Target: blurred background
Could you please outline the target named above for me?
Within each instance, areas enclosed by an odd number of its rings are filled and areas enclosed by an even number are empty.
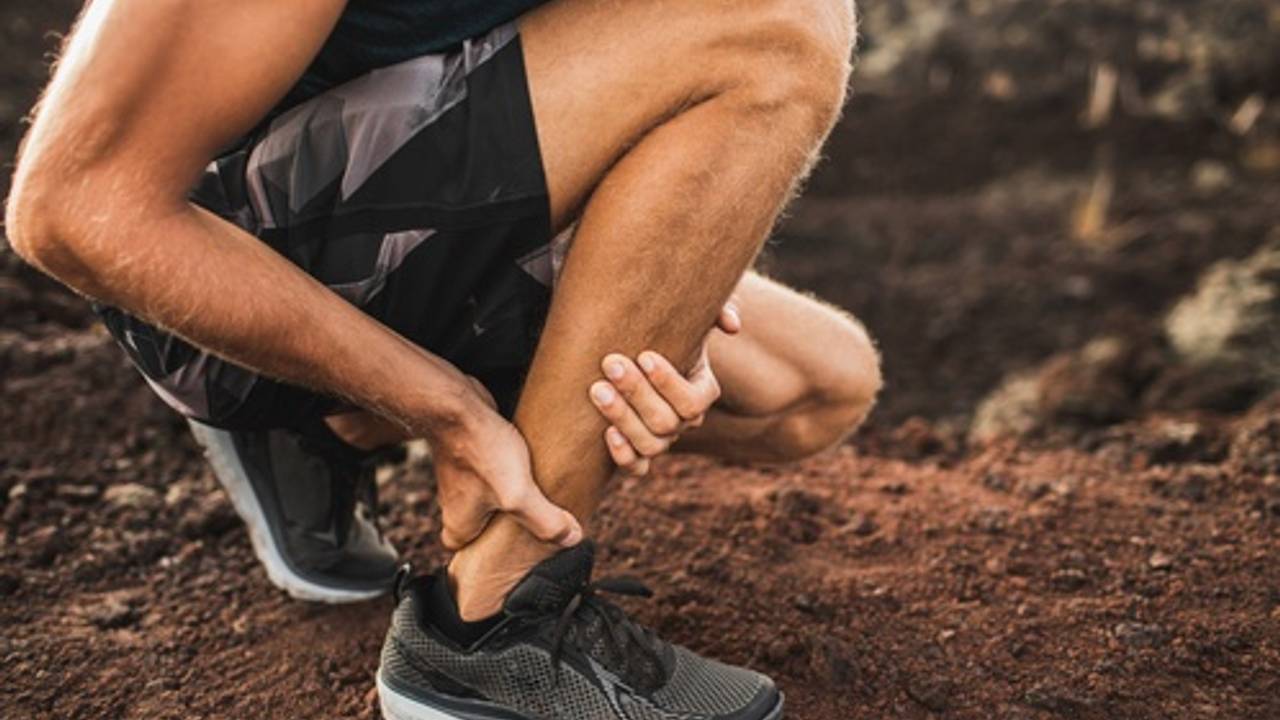
[[[1236,374],[1202,377],[1182,366],[1189,360],[1208,366],[1240,352],[1262,362],[1277,354],[1277,342],[1253,343],[1251,334],[1276,326],[1247,281],[1280,261],[1264,251],[1280,206],[1280,7],[1266,0],[1084,0],[1056,2],[1021,0],[883,0],[862,3],[862,46],[851,103],[804,198],[794,206],[770,249],[766,268],[856,313],[869,326],[885,354],[888,388],[874,422],[888,426],[917,415],[966,430],[985,397],[1018,371],[1028,371],[1056,354],[1091,348],[1123,376],[1093,379],[1121,384],[1079,406],[1051,408],[1052,420],[1112,421],[1155,408],[1240,410],[1261,395],[1275,368],[1245,368],[1232,356]],[[12,159],[26,114],[46,78],[50,57],[79,2],[9,0],[0,15],[0,156]],[[5,335],[87,325],[90,318],[62,293],[4,253],[1,298]],[[1199,289],[1201,279],[1211,285],[1174,320],[1169,312]],[[0,353],[0,367],[14,362],[11,339]]]
[[[793,472],[671,462],[645,488],[625,487],[607,508],[644,522],[605,524],[604,555],[675,581],[664,610],[646,617],[686,644],[781,674],[799,717],[1280,717],[1280,558],[1280,229],[1280,6],[1273,0],[862,0],[862,43],[851,101],[804,196],[793,205],[761,261],[767,271],[856,313],[880,344],[887,385],[869,428],[839,453]],[[147,694],[117,688],[110,677],[150,666],[129,654],[144,648],[181,679],[160,698],[198,680],[214,689],[182,698],[201,714],[251,704],[235,688],[248,664],[291,688],[289,706],[364,718],[372,711],[366,683],[385,613],[368,611],[346,637],[335,613],[297,610],[265,590],[238,526],[176,418],[153,399],[79,299],[20,263],[0,241],[0,627],[0,663],[0,710],[95,717],[144,712]],[[15,148],[52,56],[80,3],[70,0],[5,0],[0,11],[0,194],[6,194]],[[427,470],[412,463],[389,474],[387,514],[399,547],[436,560]],[[316,638],[321,650],[284,669],[259,658]],[[769,568],[771,577],[707,570],[710,559]],[[80,625],[39,610],[37,600],[71,604]],[[263,639],[281,617],[297,626],[273,647]],[[219,602],[188,617],[191,588]],[[231,629],[227,635],[193,629],[190,617]],[[52,689],[16,679],[38,673],[57,679]],[[717,488],[694,500],[680,491],[691,484]]]

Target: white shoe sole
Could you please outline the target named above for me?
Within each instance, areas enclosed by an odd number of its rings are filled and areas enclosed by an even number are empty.
[[[478,707],[469,710],[463,709],[446,709],[430,705],[408,697],[390,688],[384,681],[380,670],[376,679],[380,707],[383,720],[506,720],[525,717],[512,711],[494,706],[486,708]]]
[[[338,604],[360,602],[382,596],[387,590],[357,590],[327,586],[310,581],[294,572],[281,554],[244,468],[240,462],[230,433],[193,421],[189,421],[192,432],[201,445],[218,481],[227,493],[237,513],[246,524],[255,554],[265,569],[270,581],[294,598],[305,601]]]
[[[450,709],[430,705],[406,696],[387,685],[380,669],[376,677],[376,683],[381,713],[383,720],[508,720],[526,717],[508,709],[484,703],[474,703],[474,707]],[[763,720],[782,720],[784,716],[784,699],[780,693],[776,705]]]

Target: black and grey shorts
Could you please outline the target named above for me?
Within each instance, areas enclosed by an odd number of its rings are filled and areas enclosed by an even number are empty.
[[[379,70],[333,89],[281,115],[239,148],[209,165],[191,200],[247,231],[375,319],[486,384],[508,416],[512,412],[545,318],[562,245],[551,237],[548,199],[519,40],[514,25],[505,25],[449,53],[422,57]],[[343,407],[337,399],[276,381],[212,355],[117,308],[98,307],[101,318],[161,398],[185,415],[225,428],[248,429],[297,426]]]

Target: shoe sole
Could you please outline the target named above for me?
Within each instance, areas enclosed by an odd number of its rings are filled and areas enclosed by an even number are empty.
[[[529,720],[525,716],[500,706],[464,700],[439,698],[437,704],[406,695],[389,686],[384,680],[381,670],[378,671],[376,680],[381,712],[383,720]],[[777,704],[762,720],[781,720],[784,716],[784,698],[780,692]]]
[[[195,422],[189,421],[192,433],[203,447],[205,456],[212,467],[216,478],[228,495],[234,508],[247,527],[254,552],[273,584],[298,600],[331,604],[353,603],[378,598],[386,593],[388,589],[353,589],[320,584],[298,574],[284,558],[244,468],[239,459],[230,433]]]

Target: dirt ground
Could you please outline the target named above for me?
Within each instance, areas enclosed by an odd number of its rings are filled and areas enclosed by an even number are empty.
[[[849,445],[794,467],[746,467],[693,458],[667,459],[651,478],[618,486],[599,514],[602,571],[638,574],[658,595],[629,607],[675,642],[774,675],[788,695],[789,717],[799,720],[882,718],[1280,718],[1280,393],[1213,410],[1141,408],[1120,418],[980,444],[965,439],[974,408],[1004,378],[1105,333],[1147,338],[1212,261],[1247,256],[1274,231],[1280,199],[1274,124],[1241,134],[1211,108],[1150,115],[1123,108],[1100,128],[1082,126],[1089,70],[1043,68],[1047,82],[998,53],[978,63],[950,43],[853,100],[809,192],[792,210],[763,262],[771,272],[855,312],[880,341],[888,383],[876,417]],[[78,299],[0,250],[0,718],[376,717],[372,679],[391,601],[330,608],[293,602],[266,582],[240,525],[178,419],[153,398]],[[0,149],[11,158],[22,115],[47,72],[41,55],[56,46],[45,30],[66,28],[76,2],[5,2],[0,14]],[[429,463],[414,458],[381,470],[381,515],[393,541],[420,570],[442,561]],[[1275,65],[1242,69],[1210,94],[1231,109],[1248,93],[1280,91]],[[1104,174],[1114,186],[1101,242],[1081,240],[1074,214]],[[891,27],[866,29],[869,51],[895,47]],[[1087,16],[1140,45],[1139,30],[1097,13]]]

